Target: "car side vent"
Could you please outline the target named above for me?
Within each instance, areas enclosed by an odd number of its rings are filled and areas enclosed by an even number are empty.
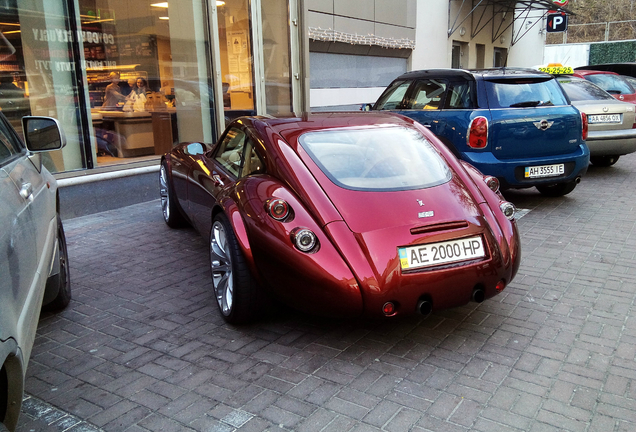
[[[453,222],[449,222],[430,225],[419,227],[411,228],[410,232],[414,235],[433,232],[449,230],[464,228],[468,227],[468,221],[455,221]]]

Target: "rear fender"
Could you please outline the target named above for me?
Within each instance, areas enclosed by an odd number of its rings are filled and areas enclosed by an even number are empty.
[[[356,315],[362,312],[362,299],[357,281],[347,264],[322,227],[322,221],[314,216],[290,188],[276,178],[266,175],[248,176],[238,182],[235,191],[237,212],[243,216],[244,227],[238,237],[244,236],[245,242],[249,239],[250,257],[258,271],[259,277],[269,291],[289,305],[305,311],[319,311],[323,315]],[[317,237],[319,246],[309,253],[300,252],[292,243],[292,232],[299,228],[309,228]],[[291,209],[290,215],[283,221],[276,220],[270,216],[265,205],[271,199],[284,199]],[[227,204],[228,211],[235,211]]]
[[[225,196],[220,200],[218,205],[213,209],[212,218],[213,218],[219,213],[224,213],[226,217],[227,217],[237,239],[240,248],[252,275],[257,282],[257,283],[262,284],[262,280],[261,280],[255,265],[251,247],[245,224],[240,212],[239,206],[230,196]]]

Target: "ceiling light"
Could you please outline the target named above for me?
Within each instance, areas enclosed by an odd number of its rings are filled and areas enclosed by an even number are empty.
[[[168,8],[168,2],[162,2],[160,3],[155,3],[150,5],[151,7],[164,8]]]
[[[220,0],[216,0],[216,6],[218,7],[223,6],[225,5],[225,1]]]
[[[165,16],[162,16],[158,18],[161,20],[169,20],[169,17]]]

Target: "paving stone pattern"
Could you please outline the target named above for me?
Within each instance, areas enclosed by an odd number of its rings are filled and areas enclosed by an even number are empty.
[[[288,310],[246,328],[226,325],[218,313],[210,287],[207,242],[190,229],[170,230],[161,219],[159,200],[66,221],[74,296],[67,311],[42,315],[26,382],[26,394],[67,414],[73,424],[67,427],[35,417],[26,404],[19,430],[70,430],[81,421],[83,430],[124,431],[377,431],[522,431],[634,431],[636,420],[636,312],[633,295],[636,290],[636,252],[635,213],[636,156],[627,156],[606,170],[592,167],[582,183],[567,198],[545,199],[533,189],[506,194],[519,207],[532,210],[519,220],[524,258],[516,280],[500,295],[485,302],[436,313],[426,319],[418,317],[389,322],[314,318]]]

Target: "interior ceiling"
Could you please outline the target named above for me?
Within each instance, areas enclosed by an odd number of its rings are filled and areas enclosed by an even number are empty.
[[[539,23],[543,23],[543,19],[550,11],[562,12],[573,15],[571,11],[555,4],[550,0],[461,0],[456,16],[449,16],[449,24],[448,33],[449,37],[459,29],[469,19],[471,29],[470,38],[474,38],[492,22],[492,43],[498,40],[515,22],[517,27],[513,32],[511,46],[517,42],[529,31]],[[455,0],[454,3],[459,3],[460,0]],[[541,12],[541,16],[536,15]]]

